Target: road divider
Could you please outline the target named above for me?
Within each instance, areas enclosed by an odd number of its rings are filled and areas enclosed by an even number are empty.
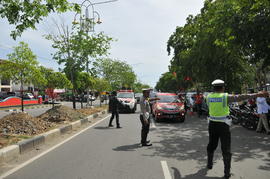
[[[0,149],[0,163],[3,163],[8,162],[17,158],[22,154],[26,152],[30,151],[34,149],[38,146],[51,141],[52,140],[56,137],[67,133],[68,132],[78,128],[86,124],[92,120],[93,119],[105,114],[107,114],[107,110],[103,110],[103,111],[86,117],[86,118],[73,122],[70,124],[57,128],[36,136],[32,138],[21,141],[14,145],[8,146],[2,149]]]

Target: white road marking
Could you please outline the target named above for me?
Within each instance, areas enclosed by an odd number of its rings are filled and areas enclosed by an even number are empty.
[[[172,179],[168,166],[166,161],[161,161],[161,164],[163,171],[165,179]]]
[[[91,128],[103,121],[107,118],[111,116],[109,115],[99,121],[84,129],[78,133],[68,138],[60,143],[45,151],[29,160],[8,171],[2,175],[1,174],[0,179],[4,178],[14,173],[20,169],[31,163],[36,160],[50,152],[57,148],[63,144],[74,138],[79,135]]]
[[[152,128],[156,128],[155,122],[152,117],[150,118],[151,122],[151,126]]]

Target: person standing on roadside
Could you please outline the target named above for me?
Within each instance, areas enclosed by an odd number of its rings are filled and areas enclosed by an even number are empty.
[[[199,92],[201,91],[197,90],[197,94],[195,96],[195,104],[198,116],[200,118],[202,114],[202,109],[203,95]]]
[[[140,106],[141,110],[140,119],[142,125],[141,134],[141,145],[144,146],[152,146],[152,143],[151,145],[150,140],[147,140],[148,132],[149,134],[150,122],[150,113],[151,111],[149,101],[156,100],[160,99],[159,98],[155,98],[149,99],[150,91],[150,89],[142,89],[143,96],[141,97],[140,102]]]
[[[269,135],[270,133],[270,131],[267,118],[268,111],[270,108],[270,107],[267,103],[266,99],[267,95],[263,96],[257,97],[256,101],[257,105],[257,112],[259,115],[259,122],[257,127],[256,132],[261,132],[263,126],[265,129],[267,134]]]
[[[221,148],[223,157],[224,167],[224,178],[229,179],[231,176],[230,169],[231,171],[231,156],[232,158],[231,149],[231,135],[230,130],[231,120],[229,117],[230,112],[228,104],[233,102],[237,102],[256,97],[267,94],[267,93],[247,94],[249,95],[244,94],[235,96],[236,95],[228,95],[228,93],[225,93],[225,85],[223,80],[217,79],[212,82],[214,92],[209,94],[206,98],[209,109],[209,119],[208,117],[209,124],[208,128],[209,136],[209,142],[207,148],[207,168],[212,170],[213,164],[213,160],[214,152],[218,145],[218,141],[221,140]]]
[[[117,92],[115,91],[113,91],[111,96],[109,100],[109,111],[111,111],[112,115],[110,119],[110,121],[108,127],[113,127],[112,122],[114,118],[115,115],[116,118],[116,122],[117,128],[122,128],[120,127],[119,118],[119,105],[121,104],[117,98],[116,95],[117,97]]]

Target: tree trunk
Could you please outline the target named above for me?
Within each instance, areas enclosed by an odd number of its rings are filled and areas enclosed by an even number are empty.
[[[24,102],[23,97],[23,81],[21,79],[21,109],[23,113],[24,111],[24,107],[23,100]]]

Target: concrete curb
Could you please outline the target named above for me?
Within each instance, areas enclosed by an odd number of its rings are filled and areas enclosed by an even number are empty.
[[[39,106],[35,106],[29,107],[25,106],[25,109],[33,109],[46,108],[51,107],[51,103],[50,105],[43,105],[41,106],[37,105]],[[9,112],[19,112],[22,110],[20,109],[7,109],[9,110],[4,110],[2,111]],[[54,104],[57,105],[59,104]]]
[[[26,152],[30,151],[34,149],[38,146],[48,142],[52,140],[56,137],[62,135],[79,127],[86,124],[86,123],[91,122],[91,119],[97,118],[97,117],[102,115],[103,114],[107,114],[107,110],[103,110],[103,111],[86,117],[86,118],[73,122],[72,123],[65,126],[59,127],[61,128],[54,129],[39,135],[32,138],[21,141],[14,145],[8,146],[2,149],[0,149],[0,163],[8,162],[17,158],[22,154]]]

